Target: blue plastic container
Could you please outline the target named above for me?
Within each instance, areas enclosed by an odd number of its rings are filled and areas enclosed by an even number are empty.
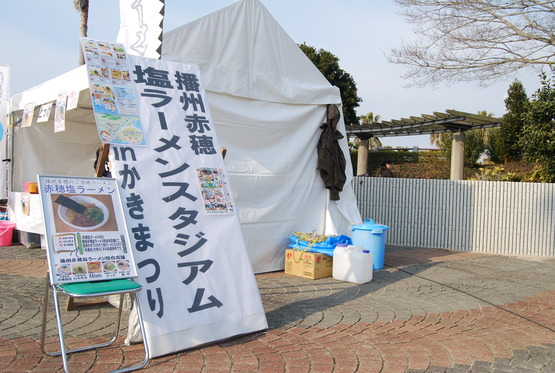
[[[369,250],[372,255],[373,261],[373,270],[379,270],[383,269],[384,261],[386,236],[386,232],[389,227],[381,224],[375,224],[372,219],[366,219],[364,223],[353,225],[349,228],[353,231],[352,237],[353,245],[357,246],[361,246]]]

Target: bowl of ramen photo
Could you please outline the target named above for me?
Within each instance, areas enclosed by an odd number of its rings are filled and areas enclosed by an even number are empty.
[[[72,266],[72,270],[73,274],[86,274],[87,272],[86,265],[84,264],[78,263],[80,264],[73,264]]]
[[[59,264],[61,265],[56,265],[56,271],[58,275],[67,276],[67,275],[71,275],[71,268],[69,265],[65,264]]]
[[[117,262],[117,266],[118,270],[122,271],[126,271],[130,270],[130,265],[129,261],[126,260],[122,260]]]
[[[103,268],[104,272],[114,272],[116,269],[116,265],[114,262],[110,261],[103,263]]]
[[[60,195],[55,202],[59,204],[58,211],[58,215],[63,222],[69,226],[78,230],[93,230],[101,227],[109,220],[109,211],[105,204],[93,197],[81,195],[77,196],[68,196]]]
[[[88,262],[87,264],[87,268],[89,273],[98,273],[102,272],[101,265],[101,263],[97,261],[98,262]]]

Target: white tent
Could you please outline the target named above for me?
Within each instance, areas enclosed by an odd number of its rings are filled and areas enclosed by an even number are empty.
[[[233,4],[165,34],[162,51],[162,59],[198,65],[221,146],[227,149],[225,161],[252,265],[256,273],[283,269],[285,249],[293,232],[314,232],[322,234],[349,234],[348,227],[361,221],[355,198],[350,183],[352,173],[346,135],[340,142],[347,164],[347,181],[338,201],[330,201],[317,167],[317,144],[321,131],[320,126],[326,119],[327,104],[341,105],[339,90],[328,82],[258,0],[241,0]],[[91,176],[95,150],[100,143],[93,120],[85,69],[79,68],[14,97],[12,101],[12,111],[21,111],[29,102],[36,105],[55,100],[60,93],[81,90],[79,108],[66,114],[66,132],[54,133],[52,120],[16,130],[14,136],[14,164],[13,189],[19,191],[25,181],[35,181],[37,173]],[[345,135],[344,123],[342,117],[337,128]]]
[[[79,176],[92,176],[94,172],[93,165],[95,157],[95,152],[101,143],[95,126],[90,96],[88,89],[89,85],[85,66],[81,66],[11,98],[11,110],[16,116],[16,120],[20,119],[24,108],[30,104],[35,106],[34,118],[31,126],[22,128],[18,125],[14,128],[12,165],[13,169],[12,186],[12,191],[22,191],[24,182],[36,182],[37,173]],[[37,118],[40,105],[52,102],[54,106],[57,98],[60,94],[68,94],[72,91],[80,92],[78,108],[66,112],[65,118],[66,126],[65,131],[55,133],[53,122],[53,108],[48,122],[37,123]]]

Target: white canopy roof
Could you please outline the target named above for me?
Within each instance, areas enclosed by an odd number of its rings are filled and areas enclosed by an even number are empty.
[[[67,93],[74,91],[80,92],[87,89],[85,96],[87,98],[90,106],[90,96],[88,92],[89,86],[88,77],[86,71],[86,67],[83,65],[27,90],[16,95],[11,98],[11,112],[16,111],[23,110],[25,106],[32,103],[36,106],[55,101],[60,94]]]
[[[242,0],[164,34],[162,58],[168,60],[195,64],[201,67],[203,82],[207,90],[247,98],[275,102],[298,104],[341,104],[339,89],[332,86],[258,0]]]

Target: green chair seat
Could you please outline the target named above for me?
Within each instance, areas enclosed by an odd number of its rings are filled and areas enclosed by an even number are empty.
[[[113,280],[90,282],[70,283],[57,285],[61,288],[69,293],[79,295],[98,293],[129,291],[135,290],[141,288],[140,284],[136,283],[129,279],[117,279]]]
[[[120,331],[123,309],[123,297],[125,294],[136,293],[142,290],[142,286],[128,278],[121,278],[109,280],[55,284],[50,284],[50,274],[47,272],[46,289],[44,300],[43,320],[41,331],[41,350],[45,355],[62,357],[64,371],[69,373],[68,355],[79,352],[106,347],[111,345],[117,341]],[[115,332],[113,336],[110,340],[101,342],[92,340],[83,347],[79,347],[75,344],[72,345],[76,348],[71,348],[66,343],[63,328],[62,314],[60,308],[59,293],[63,293],[71,298],[85,298],[104,297],[112,295],[120,295],[120,299],[117,317],[115,321]],[[52,290],[53,298],[53,303],[56,314],[56,321],[60,346],[60,351],[47,351],[46,346],[46,334],[48,319],[48,309],[50,288]],[[141,363],[128,367],[113,371],[112,373],[120,373],[127,372],[143,368],[147,363],[149,359],[149,355],[148,342],[145,335],[140,304],[135,297],[132,307],[136,310],[141,331],[145,353],[145,358]]]

